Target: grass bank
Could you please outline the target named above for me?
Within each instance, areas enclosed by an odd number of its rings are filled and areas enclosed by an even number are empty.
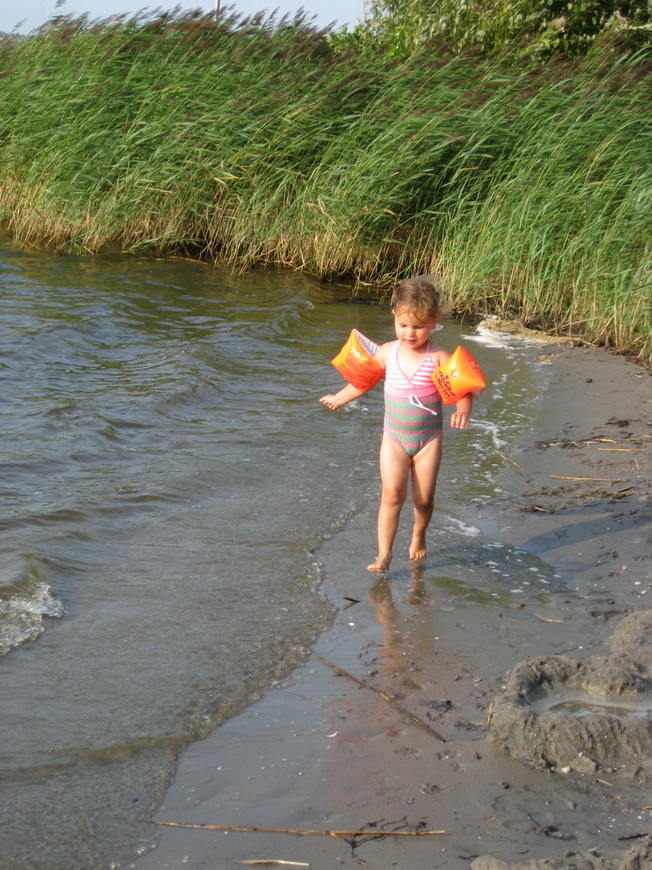
[[[521,319],[528,325],[582,337],[652,361],[652,279],[650,266],[652,213],[652,67],[640,57],[621,57],[605,45],[583,60],[532,70],[497,59],[412,57],[408,62],[333,50],[328,36],[298,19],[273,26],[269,21],[172,15],[101,22],[63,19],[56,27],[0,49],[0,214],[18,241],[63,250],[95,252],[114,246],[137,253],[186,254],[238,266],[264,262],[300,268],[326,278],[342,276],[381,285],[408,273],[440,274],[457,312],[486,311]]]

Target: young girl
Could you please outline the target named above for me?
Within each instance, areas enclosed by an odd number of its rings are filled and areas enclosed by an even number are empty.
[[[378,554],[376,560],[367,567],[370,572],[386,573],[389,568],[401,510],[407,496],[408,482],[411,475],[411,494],[414,507],[414,525],[409,554],[411,560],[423,560],[426,555],[426,531],[433,512],[435,491],[442,454],[442,415],[441,398],[431,378],[432,373],[450,358],[450,354],[440,347],[430,343],[430,335],[437,323],[439,315],[439,293],[431,278],[419,276],[395,284],[392,300],[396,340],[382,345],[374,357],[385,370],[385,406],[384,429],[380,451],[380,469],[382,490],[378,521]],[[338,392],[321,397],[320,401],[332,410],[336,410],[367,392],[348,384]],[[473,397],[470,392],[458,401],[450,422],[452,428],[468,429]]]

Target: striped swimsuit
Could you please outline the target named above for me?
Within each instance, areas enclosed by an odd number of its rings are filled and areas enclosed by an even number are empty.
[[[411,378],[407,378],[401,367],[397,356],[402,342],[398,342],[388,361],[385,379],[385,404],[384,431],[397,440],[409,456],[413,457],[432,440],[438,437],[442,431],[442,415],[441,398],[431,378],[435,368],[430,355],[430,343],[427,344],[425,356],[421,366]]]

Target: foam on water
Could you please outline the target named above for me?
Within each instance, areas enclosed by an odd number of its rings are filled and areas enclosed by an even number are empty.
[[[63,604],[52,593],[52,587],[41,579],[41,573],[35,561],[11,553],[5,559],[0,567],[0,655],[5,655],[11,650],[27,642],[36,640],[44,631],[46,618],[61,618],[64,614]]]
[[[51,587],[44,583],[37,583],[28,596],[20,595],[15,595],[5,600],[0,601],[0,656],[8,653],[11,649],[29,641],[34,641],[43,633],[45,618],[61,618],[65,612],[62,603],[53,597]]]
[[[509,332],[497,330],[480,324],[472,334],[466,334],[462,337],[466,340],[489,347],[507,349],[513,348],[523,344],[536,345],[540,345],[544,336],[538,337],[529,337],[527,333],[519,334],[514,334]]]

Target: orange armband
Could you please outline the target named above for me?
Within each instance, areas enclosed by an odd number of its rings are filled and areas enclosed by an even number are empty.
[[[470,353],[462,347],[458,346],[447,362],[433,372],[432,377],[445,405],[450,405],[454,404],[465,395],[471,393],[477,397],[481,395],[486,385],[486,381],[479,365]]]
[[[374,357],[380,346],[367,338],[356,329],[352,329],[348,339],[337,356],[332,361],[333,366],[337,369],[347,382],[358,389],[365,391],[372,389],[384,376],[385,370]]]

